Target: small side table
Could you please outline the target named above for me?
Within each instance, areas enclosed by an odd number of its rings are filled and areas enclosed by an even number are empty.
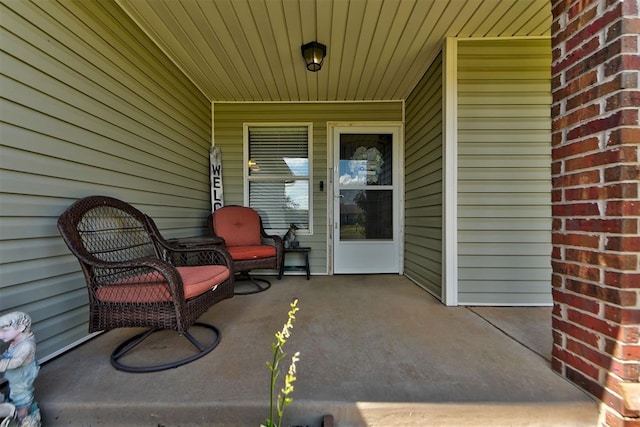
[[[285,248],[284,251],[282,263],[279,273],[279,278],[281,278],[284,271],[295,271],[297,270],[306,272],[306,279],[309,281],[310,277],[309,254],[312,248],[308,247],[296,247],[294,248]],[[286,266],[286,255],[289,253],[299,253],[303,254],[304,258],[304,265],[298,265]]]

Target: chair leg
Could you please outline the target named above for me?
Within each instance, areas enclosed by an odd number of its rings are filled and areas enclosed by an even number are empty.
[[[202,323],[194,323],[191,327],[199,327],[208,329],[214,332],[215,338],[211,344],[206,345],[200,342],[187,331],[182,334],[189,341],[195,346],[199,352],[188,357],[174,361],[150,366],[135,366],[124,364],[119,359],[123,357],[154,333],[163,330],[156,328],[152,328],[128,339],[119,345],[113,352],[111,356],[111,365],[118,370],[135,373],[155,372],[178,367],[196,360],[204,356],[210,352],[219,344],[221,337],[220,331],[214,326]]]
[[[258,293],[265,291],[271,287],[271,282],[268,280],[251,276],[248,272],[240,272],[234,280],[234,285],[240,282],[250,282],[251,288],[247,290],[243,289],[235,289],[234,295],[246,295]]]

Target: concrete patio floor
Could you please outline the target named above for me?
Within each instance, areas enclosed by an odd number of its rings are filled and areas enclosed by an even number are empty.
[[[268,414],[269,373],[265,363],[270,357],[274,333],[283,327],[292,298],[298,298],[300,309],[287,350],[301,353],[292,405],[287,408],[283,425],[319,426],[323,415],[332,413],[336,427],[362,426],[597,426],[598,406],[594,400],[551,370],[549,361],[551,349],[551,308],[446,307],[402,275],[358,275],[354,276],[314,276],[308,281],[302,276],[286,276],[279,281],[272,277],[272,288],[256,295],[238,296],[214,306],[200,320],[218,326],[223,338],[215,351],[188,365],[162,372],[138,374],[116,371],[108,361],[114,347],[138,330],[128,329],[110,331],[43,365],[36,384],[36,399],[40,405],[45,426],[259,426]],[[173,333],[148,344],[153,350],[142,356],[151,359],[165,349],[175,353],[189,344]]]

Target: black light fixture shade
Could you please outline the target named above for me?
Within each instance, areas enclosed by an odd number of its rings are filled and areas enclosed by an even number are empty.
[[[315,41],[302,45],[301,49],[303,58],[305,59],[306,66],[309,71],[316,72],[320,70],[323,64],[324,59],[326,55],[326,46],[320,43]]]

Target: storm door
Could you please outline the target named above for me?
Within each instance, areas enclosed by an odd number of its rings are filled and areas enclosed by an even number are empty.
[[[334,218],[333,233],[334,273],[398,273],[400,269],[400,241],[399,178],[399,143],[400,127],[395,126],[357,127],[337,127],[333,128],[334,175],[333,180]]]

